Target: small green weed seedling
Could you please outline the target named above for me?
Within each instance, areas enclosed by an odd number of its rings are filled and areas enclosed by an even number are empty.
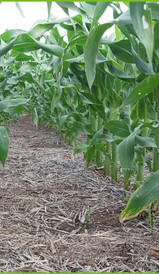
[[[84,232],[86,228],[91,216],[95,210],[97,208],[98,204],[94,205],[93,205],[88,212],[87,208],[86,210],[85,207],[83,209],[81,213],[80,211],[79,218],[80,223],[81,221],[82,226],[81,231],[82,231]]]

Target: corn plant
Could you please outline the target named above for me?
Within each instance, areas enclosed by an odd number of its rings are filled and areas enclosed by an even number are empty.
[[[151,127],[149,120],[148,110],[151,106],[152,99],[148,95],[153,92],[154,89],[158,87],[159,83],[158,78],[158,73],[154,71],[155,69],[153,62],[154,42],[154,33],[151,16],[151,12],[153,17],[154,7],[152,4],[150,9],[146,3],[130,3],[130,11],[125,21],[125,19],[123,15],[113,22],[121,27],[123,22],[132,26],[132,36],[135,32],[134,38],[131,37],[129,32],[129,40],[125,43],[127,52],[125,52],[123,58],[123,51],[126,49],[118,47],[119,43],[116,41],[117,47],[110,48],[116,57],[121,61],[126,61],[123,59],[127,58],[127,62],[133,63],[146,75],[138,75],[138,78],[133,80],[138,80],[140,84],[136,85],[129,94],[128,94],[123,103],[119,108],[120,110],[129,105],[131,106],[131,111],[130,118],[133,118],[132,111],[134,112],[133,105],[136,103],[142,105],[143,111],[139,117],[142,121],[142,124],[138,119],[133,125],[133,132],[121,141],[118,146],[118,153],[120,162],[124,175],[124,186],[127,187],[134,164],[135,159],[137,163],[137,174],[136,179],[141,185],[143,178],[144,162],[144,158],[146,154],[146,147],[153,147],[156,154],[157,152],[157,144],[154,139],[148,138],[148,128]],[[85,49],[86,74],[90,88],[91,90],[97,72],[96,69],[96,60],[100,41],[104,32],[109,26],[109,24],[104,24],[95,28],[90,32]],[[118,78],[119,77],[123,76],[118,66],[114,71]],[[126,56],[131,48],[134,59],[126,57]],[[144,49],[142,54],[142,58],[148,59],[144,62],[139,55],[141,52],[140,48]],[[124,212],[127,212],[131,204],[129,203]],[[116,158],[111,157],[116,166]],[[154,170],[157,169],[156,165],[156,161],[154,161]],[[91,52],[90,47],[92,43],[94,46]],[[154,193],[153,201],[156,199],[156,193]],[[138,46],[136,53],[133,48]],[[140,189],[145,189],[145,183]],[[132,205],[133,209],[135,205],[133,201]],[[115,129],[115,124],[111,126]],[[133,71],[133,66],[130,70]],[[137,104],[136,106],[135,105],[137,112]],[[141,207],[143,210],[143,205]],[[140,212],[138,208],[138,213]],[[115,110],[112,112],[115,113]],[[157,136],[157,129],[156,134]]]
[[[0,110],[10,113],[28,111],[32,117],[36,127],[40,121],[54,127],[74,148],[74,153],[84,152],[87,168],[92,164],[98,167],[103,167],[106,176],[110,175],[115,182],[119,180],[121,169],[124,176],[123,187],[128,189],[132,181],[134,191],[125,209],[121,214],[121,222],[125,220],[136,216],[159,197],[158,185],[159,157],[159,120],[158,114],[159,102],[158,98],[159,78],[159,49],[158,36],[159,24],[158,3],[140,2],[130,3],[126,12],[122,11],[119,3],[107,2],[89,3],[57,2],[66,14],[65,18],[57,18],[51,14],[51,2],[47,3],[48,15],[46,22],[39,22],[28,32],[21,30],[8,30],[1,34],[0,54],[1,58],[0,69],[0,87],[1,93]],[[99,25],[99,20],[109,6],[113,9],[114,20]],[[8,147],[6,133],[2,127],[1,142],[1,149],[3,157],[2,161],[3,165],[7,154],[2,151],[4,147]],[[149,167],[150,175],[144,183],[145,164]],[[115,25],[115,33],[109,36],[104,33]],[[70,17],[70,10],[77,11],[77,15]],[[148,158],[148,153],[152,153],[153,161]],[[61,35],[59,27],[63,29],[65,34]]]

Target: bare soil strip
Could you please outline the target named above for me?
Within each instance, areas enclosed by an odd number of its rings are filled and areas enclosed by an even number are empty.
[[[86,170],[84,160],[81,155],[73,156],[72,149],[62,142],[56,133],[41,126],[38,130],[33,126],[28,117],[23,117],[17,124],[11,125],[9,157],[5,166],[0,168],[0,272],[7,272],[150,272],[159,272],[159,246],[158,223],[155,232],[155,237],[153,237],[149,227],[136,225],[147,220],[139,218],[128,222],[122,225],[119,221],[119,215],[124,206],[121,200],[122,194],[122,186],[103,176],[102,171],[93,169]],[[98,204],[86,227],[82,224],[85,215],[94,204]]]

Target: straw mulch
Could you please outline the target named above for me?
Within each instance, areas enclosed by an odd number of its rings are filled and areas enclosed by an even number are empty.
[[[4,168],[0,167],[0,272],[149,272],[159,272],[159,238],[158,233],[159,223],[156,224],[155,233],[153,238],[150,228],[145,225],[147,216],[142,214],[139,218],[127,222],[122,225],[119,221],[119,215],[124,206],[122,202],[122,185],[118,184],[103,176],[103,171],[94,169],[86,170],[82,155],[73,156],[72,151],[55,133],[41,126],[37,130],[31,123],[27,116],[21,119],[18,123],[10,126],[10,147],[8,159]],[[86,215],[92,206],[98,204],[87,224],[83,224]]]

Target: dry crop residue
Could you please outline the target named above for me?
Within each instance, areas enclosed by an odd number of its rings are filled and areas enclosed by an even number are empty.
[[[9,155],[5,167],[0,166],[0,272],[148,272],[146,271],[157,272],[159,268],[159,240],[157,226],[154,239],[149,228],[135,226],[142,220],[136,219],[121,225],[119,221],[119,215],[124,206],[121,200],[122,194],[122,186],[103,176],[99,170],[92,169],[86,170],[82,155],[73,156],[72,151],[55,133],[41,126],[37,130],[26,115],[16,124],[10,126],[10,146]],[[94,204],[98,204],[86,227],[79,221],[84,215]]]

